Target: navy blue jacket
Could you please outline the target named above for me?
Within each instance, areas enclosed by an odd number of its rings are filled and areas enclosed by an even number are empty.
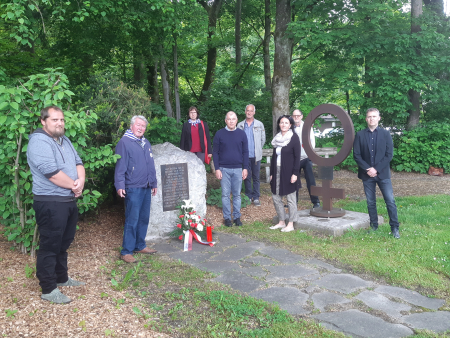
[[[389,131],[377,126],[377,141],[374,168],[377,170],[379,179],[386,179],[390,178],[390,165],[393,155],[393,142]],[[353,147],[353,156],[358,165],[358,177],[364,181],[370,178],[367,171],[371,166],[369,146],[368,127],[356,134]]]
[[[153,188],[157,188],[157,182],[155,166],[150,142],[146,139],[144,149],[137,141],[125,136],[123,136],[116,146],[116,154],[121,155],[121,158],[117,161],[115,169],[115,181],[114,183],[116,190],[128,188],[143,188],[148,187]]]

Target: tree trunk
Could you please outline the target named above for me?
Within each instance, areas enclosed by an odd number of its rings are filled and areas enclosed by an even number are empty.
[[[420,114],[420,93],[414,89],[410,89],[408,92],[408,97],[412,105],[412,108],[408,110],[409,115],[407,119],[406,129],[410,130],[419,124]],[[411,0],[411,33],[412,35],[416,34],[421,31],[420,25],[416,22],[418,18],[422,15],[423,11],[423,5],[422,0]],[[420,55],[420,45],[417,44],[414,48],[417,55]]]
[[[241,55],[242,57],[241,50],[241,22],[242,4],[242,0],[237,0],[236,3],[235,25],[235,52],[236,60],[235,58],[236,67],[236,71],[239,71],[239,67],[241,62]]]
[[[209,91],[214,78],[214,74],[216,66],[217,48],[213,45],[212,40],[213,35],[214,37],[216,26],[217,20],[219,13],[223,0],[215,0],[211,1],[197,0],[198,3],[204,7],[208,14],[208,30],[207,45],[208,49],[207,58],[207,67],[200,97],[200,101],[206,101],[206,96],[205,92]]]
[[[161,77],[163,89],[163,94],[165,107],[167,114],[168,117],[173,117],[173,113],[171,104],[170,99],[170,87],[168,79],[168,75],[166,71],[166,64],[164,54],[164,50],[162,45],[160,45],[161,57]]]
[[[133,68],[134,74],[133,79],[134,77],[134,83],[139,87],[143,87],[144,83],[145,75],[145,65],[143,57],[143,55],[139,53],[134,53],[133,56]]]
[[[178,69],[177,50],[177,40],[175,35],[174,38],[173,52],[174,72],[174,92],[175,100],[176,118],[177,122],[180,122],[181,116],[180,108],[179,89]]]
[[[270,50],[271,28],[271,19],[270,4],[270,0],[265,0],[265,18],[264,22],[265,26],[264,41],[263,53],[264,67],[264,71],[265,87],[268,92],[271,88],[271,79],[270,56]]]
[[[276,121],[278,117],[285,114],[289,114],[289,93],[291,86],[291,77],[292,79],[291,67],[292,40],[287,37],[287,33],[288,25],[291,21],[291,9],[290,0],[276,0],[276,14],[275,19],[276,25],[274,37],[275,45],[274,67],[272,83],[272,103],[273,125],[273,135],[275,135],[277,130]]]
[[[159,93],[158,71],[158,60],[150,60],[148,66],[147,76],[148,88],[148,93],[154,103],[158,104],[160,100]]]

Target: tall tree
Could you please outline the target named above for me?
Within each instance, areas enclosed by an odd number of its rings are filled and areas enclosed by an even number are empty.
[[[235,24],[235,51],[236,58],[235,60],[236,64],[236,68],[238,71],[242,56],[241,45],[241,27],[242,5],[242,0],[236,0]]]
[[[207,47],[208,51],[207,56],[207,67],[202,88],[202,92],[200,96],[200,101],[205,101],[206,97],[205,92],[209,91],[211,85],[213,81],[217,58],[217,48],[215,44],[212,40],[215,33],[217,21],[223,0],[213,0],[211,1],[197,0],[200,5],[205,9],[208,15],[208,28]]]
[[[160,45],[160,53],[161,59],[160,63],[161,73],[161,80],[163,89],[163,93],[164,103],[168,118],[169,117],[173,117],[173,112],[171,103],[170,98],[170,84],[168,78],[168,74],[166,68],[166,63],[164,53],[164,49],[162,45]]]
[[[408,92],[408,97],[411,103],[412,107],[408,111],[409,115],[408,115],[406,127],[408,130],[412,129],[419,124],[420,118],[420,92],[412,87]],[[420,24],[418,22],[419,17],[423,14],[423,5],[422,0],[411,0],[411,35],[417,35],[421,30]],[[416,46],[414,46],[416,55],[420,55],[420,46],[418,42],[416,42]]]
[[[292,75],[291,70],[292,39],[288,37],[287,31],[289,23],[291,22],[291,5],[290,0],[276,0],[275,31],[274,37],[275,45],[275,49],[274,66],[272,84],[272,104],[273,126],[273,134],[276,135],[276,122],[279,116],[286,114],[289,114],[289,93],[291,86]]]
[[[271,83],[270,50],[271,28],[271,19],[270,0],[265,0],[264,19],[264,44],[263,49],[264,71],[265,88],[268,92],[271,88]]]
[[[174,88],[175,104],[176,118],[177,122],[180,122],[181,116],[180,108],[179,87],[178,66],[178,55],[177,38],[176,34],[174,34],[173,55],[174,71],[173,69],[174,77]]]

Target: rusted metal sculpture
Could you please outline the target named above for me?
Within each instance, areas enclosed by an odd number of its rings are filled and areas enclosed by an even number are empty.
[[[322,104],[313,109],[306,118],[303,125],[302,142],[305,151],[311,161],[319,166],[326,167],[333,167],[343,162],[348,156],[352,150],[354,138],[354,129],[352,121],[350,117],[343,109],[336,105],[332,104]],[[344,142],[340,151],[334,156],[330,158],[324,158],[316,154],[312,148],[310,136],[312,126],[316,118],[323,114],[332,114],[338,118],[344,131]],[[323,207],[311,209],[310,215],[321,217],[340,217],[345,215],[345,210],[333,208],[332,203],[332,198],[344,198],[344,189],[340,189],[332,188],[332,180],[322,179],[322,187],[311,186],[311,195],[322,196]]]

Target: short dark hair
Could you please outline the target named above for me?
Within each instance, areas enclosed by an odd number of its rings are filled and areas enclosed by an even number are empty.
[[[292,117],[293,116],[287,115],[283,115],[279,117],[277,121],[277,132],[278,134],[281,130],[279,126],[280,124],[281,119],[285,118],[289,120],[290,124],[291,124],[290,129],[294,129],[295,122],[294,121]]]
[[[46,107],[41,110],[41,114],[40,119],[44,121],[49,117],[49,110],[52,109],[60,112],[64,114],[61,108],[57,106],[49,106],[47,107]]]
[[[197,119],[199,119],[200,115],[199,111],[198,111],[197,107],[193,106],[191,106],[188,111],[188,118],[190,118],[189,113],[193,110],[195,110],[197,114]]]

